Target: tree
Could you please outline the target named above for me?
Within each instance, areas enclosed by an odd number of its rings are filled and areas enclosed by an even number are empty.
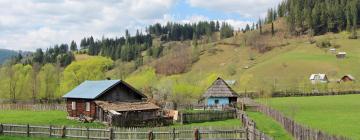
[[[273,37],[275,35],[274,24],[272,21],[271,26],[271,31]]]
[[[72,51],[77,51],[78,50],[76,42],[74,40],[71,42],[70,49]]]

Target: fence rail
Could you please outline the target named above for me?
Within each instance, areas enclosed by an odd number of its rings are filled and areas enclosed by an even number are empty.
[[[271,93],[271,97],[292,97],[311,96],[325,96],[340,95],[359,94],[360,94],[360,90],[350,90],[342,91],[334,90],[322,91],[316,92],[318,91],[309,92],[305,92],[298,90],[283,90],[279,91],[275,91]],[[239,93],[241,97],[260,98],[264,96],[261,92],[256,92],[253,91],[249,92],[241,92]]]
[[[189,129],[187,128],[138,128],[80,128],[52,126],[40,126],[24,125],[4,124],[0,124],[0,135],[12,135],[32,137],[47,137],[70,138],[93,139],[97,139],[120,140],[124,139],[152,140],[157,139],[161,140],[178,139],[193,139],[197,140],[202,139],[217,139],[248,140],[246,137],[247,135],[245,129],[240,127],[235,129],[221,128],[216,129],[212,128]]]
[[[62,111],[66,111],[66,105],[64,104],[0,104],[0,110],[26,110],[41,111],[58,110]]]
[[[269,107],[264,105],[259,105],[257,109],[258,111],[263,113],[271,117],[281,124],[295,139],[300,140],[349,140],[349,138],[347,138],[340,136],[331,135],[326,133],[319,130],[312,129],[308,127],[301,125],[297,123],[293,120],[285,116],[281,113],[280,112]]]

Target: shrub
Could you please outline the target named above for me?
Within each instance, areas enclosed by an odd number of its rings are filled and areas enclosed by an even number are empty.
[[[178,74],[183,73],[187,71],[188,67],[190,67],[192,63],[191,51],[190,51],[189,47],[183,46],[176,46],[168,55],[163,57],[164,58],[159,59],[155,66],[156,72],[158,74],[170,75],[174,74]]]
[[[320,41],[316,43],[316,46],[320,48],[328,48],[332,45],[331,44],[329,40],[322,40],[324,41]]]

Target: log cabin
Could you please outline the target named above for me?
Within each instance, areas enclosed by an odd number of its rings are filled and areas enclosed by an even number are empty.
[[[100,81],[86,81],[82,83],[67,94],[62,97],[66,99],[66,106],[69,119],[84,119],[91,121],[99,121],[109,125],[116,126],[131,126],[140,125],[136,123],[144,124],[148,121],[160,120],[163,118],[160,107],[151,102],[147,102],[147,97],[139,91],[124,81],[120,80],[102,80]]]

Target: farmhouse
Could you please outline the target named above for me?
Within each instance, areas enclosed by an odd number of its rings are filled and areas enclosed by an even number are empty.
[[[220,106],[229,105],[237,102],[237,100],[238,96],[236,92],[232,90],[230,86],[221,78],[219,77],[218,79],[213,82],[212,86],[208,88],[206,92],[204,93],[203,97],[205,100],[205,105],[210,106]]]
[[[326,75],[327,74],[311,74],[310,78],[309,78],[312,84],[323,83],[328,83],[329,81]]]
[[[338,54],[336,54],[336,57],[339,59],[344,59],[345,58],[347,53],[345,52],[338,52]]]
[[[355,78],[351,75],[347,74],[349,75],[345,75],[338,80],[339,84],[341,82],[350,82],[355,81]]]
[[[146,101],[147,97],[143,94],[128,84],[124,81],[120,80],[103,80],[101,81],[86,81],[81,84],[70,92],[63,96],[66,100],[67,107],[68,117],[74,119],[84,119],[89,121],[96,120],[102,122],[106,124],[117,126],[132,126],[142,124],[148,122],[161,120],[163,118],[160,111],[160,107],[152,103]]]

